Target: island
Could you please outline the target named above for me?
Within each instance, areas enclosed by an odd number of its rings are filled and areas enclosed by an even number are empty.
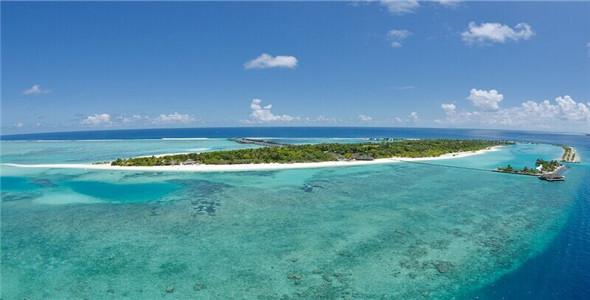
[[[543,180],[550,181],[562,181],[566,178],[560,174],[566,169],[559,161],[555,160],[551,160],[549,161],[541,159],[537,159],[535,163],[535,168],[530,168],[526,166],[521,169],[515,169],[509,164],[505,167],[499,167],[494,171],[496,172],[523,175],[536,176]]]
[[[568,162],[573,163],[580,162],[579,156],[575,154],[577,153],[576,152],[574,148],[570,146],[565,145],[563,146],[564,152],[561,159],[562,162]]]
[[[277,145],[248,149],[179,154],[129,158],[123,159],[119,158],[111,162],[110,166],[133,167],[205,165],[234,165],[257,164],[284,164],[355,161],[371,161],[380,159],[401,158],[431,158],[490,149],[496,146],[513,144],[507,141],[477,140],[431,139],[433,140],[385,140],[346,144],[332,143],[293,145]]]
[[[561,165],[557,160],[553,160],[549,161],[541,159],[537,159],[535,163],[535,168],[530,168],[526,166],[521,169],[515,169],[509,164],[505,167],[498,167],[497,170],[498,172],[507,173],[519,174],[526,175],[531,175],[535,176],[539,175],[543,173],[548,173],[555,172]]]

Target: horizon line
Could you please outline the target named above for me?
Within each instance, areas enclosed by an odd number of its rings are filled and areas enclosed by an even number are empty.
[[[13,138],[30,136],[35,135],[49,135],[75,133],[92,133],[111,132],[134,131],[176,130],[207,129],[238,129],[257,128],[261,129],[268,128],[339,128],[347,129],[345,128],[384,129],[417,129],[422,130],[426,129],[453,130],[489,130],[511,132],[522,132],[565,135],[586,135],[589,133],[583,132],[549,131],[530,129],[521,129],[483,128],[455,127],[412,127],[378,126],[213,126],[209,127],[205,126],[203,127],[182,127],[160,128],[130,128],[91,130],[73,130],[42,132],[19,133],[11,134],[0,134],[0,140],[7,140],[4,138]]]

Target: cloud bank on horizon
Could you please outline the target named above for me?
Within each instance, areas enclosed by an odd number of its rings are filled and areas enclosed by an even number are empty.
[[[191,32],[198,37],[181,40],[190,29],[164,25],[165,29],[179,31],[178,38],[159,45],[170,56],[141,57],[149,49],[128,32],[107,26],[102,36],[114,36],[115,32],[137,43],[115,48],[134,54],[112,63],[99,58],[115,46],[103,41],[91,49],[75,46],[72,54],[58,41],[42,40],[43,45],[62,50],[32,55],[27,50],[35,41],[26,43],[12,37],[29,37],[33,28],[48,28],[42,19],[26,19],[31,11],[52,16],[39,5],[6,4],[6,48],[3,54],[5,87],[2,92],[2,134],[55,130],[246,125],[391,126],[430,126],[567,131],[590,132],[590,40],[590,16],[584,20],[583,9],[573,9],[555,4],[550,8],[532,13],[510,3],[477,3],[449,0],[432,1],[400,0],[363,2],[322,4],[334,9],[325,12],[318,4],[293,4],[290,11],[280,10],[282,4],[268,5],[261,3],[234,10],[235,15],[258,16],[247,22],[225,19],[186,19],[187,24],[195,24]],[[219,13],[232,8],[212,3],[194,5],[195,13],[208,10]],[[66,19],[81,12],[63,2],[54,6]],[[558,22],[545,16],[562,11],[571,18],[569,23]],[[52,34],[76,41],[78,37],[58,27]],[[97,25],[79,20],[80,30]],[[153,28],[145,34],[164,40]],[[502,14],[488,14],[506,6]],[[291,25],[283,22],[287,17],[296,20]],[[138,24],[149,24],[149,20],[137,19]],[[52,61],[69,61],[56,66]],[[102,17],[108,19],[110,14],[104,10]],[[322,10],[330,16],[315,15]],[[139,11],[146,8],[137,3]]]
[[[291,116],[286,114],[280,115],[275,114],[271,111],[272,107],[272,103],[264,106],[262,104],[262,100],[258,99],[252,99],[250,106],[251,111],[250,115],[251,119],[246,122],[254,123],[277,122],[290,122],[299,118]]]
[[[489,91],[472,89],[467,99],[471,101],[475,110],[463,110],[459,111],[457,107],[454,103],[444,103],[440,105],[445,114],[445,118],[436,120],[437,123],[449,125],[463,125],[467,126],[484,125],[488,126],[514,129],[521,128],[534,128],[544,130],[550,130],[557,127],[557,123],[566,123],[572,126],[572,132],[576,127],[581,128],[587,127],[590,120],[590,102],[586,103],[578,102],[568,95],[556,97],[554,102],[547,100],[538,101],[528,100],[517,106],[503,108],[499,106],[499,102],[503,99],[503,95],[494,90]]]

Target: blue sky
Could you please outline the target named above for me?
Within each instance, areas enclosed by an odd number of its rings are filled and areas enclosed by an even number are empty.
[[[129,128],[225,126],[388,126],[502,128],[589,132],[590,128],[590,2],[556,3],[536,3],[419,2],[415,1],[363,2],[326,3],[182,3],[2,3],[2,133]]]

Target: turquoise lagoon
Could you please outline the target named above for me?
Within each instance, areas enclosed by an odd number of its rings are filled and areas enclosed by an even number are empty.
[[[454,167],[491,169],[501,165],[530,166],[536,158],[555,159],[561,155],[561,147],[545,144],[518,144],[477,156],[433,162],[437,165],[402,163],[353,167],[230,173],[193,173],[28,169],[2,166],[2,269],[1,275],[2,299],[303,299],[443,299],[466,298],[513,272],[546,249],[566,224],[587,168],[585,164],[574,165],[567,173],[568,181],[548,184],[533,177],[502,174]],[[245,146],[222,139],[192,139],[184,140],[20,141],[2,141],[2,163],[65,163],[99,161],[128,156],[240,148]],[[322,142],[326,139],[306,139],[302,142]]]

